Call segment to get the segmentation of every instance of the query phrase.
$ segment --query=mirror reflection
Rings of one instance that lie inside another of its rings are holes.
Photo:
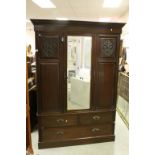
[[[67,39],[67,108],[68,110],[72,110],[89,109],[90,107],[90,82],[91,76],[90,78],[91,72],[91,55],[92,41],[92,37],[84,36],[68,36]]]

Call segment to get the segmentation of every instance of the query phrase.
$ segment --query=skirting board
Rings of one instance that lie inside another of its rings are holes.
[[[88,144],[93,143],[97,143],[106,142],[113,141],[115,140],[115,136],[113,135],[106,135],[108,136],[103,136],[91,137],[83,138],[73,139],[62,141],[52,142],[54,141],[50,142],[52,141],[44,142],[39,142],[38,145],[39,149],[56,147],[70,146],[75,145]]]

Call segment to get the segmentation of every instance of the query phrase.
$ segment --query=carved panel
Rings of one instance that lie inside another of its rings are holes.
[[[114,38],[100,38],[100,57],[114,57],[115,56],[116,44],[116,39]]]
[[[41,39],[41,57],[48,58],[58,58],[59,52],[59,40],[58,36],[42,36]]]

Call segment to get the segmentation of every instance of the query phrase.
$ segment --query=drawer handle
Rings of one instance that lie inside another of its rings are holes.
[[[57,131],[56,134],[59,135],[63,135],[65,133],[62,131]]]
[[[99,120],[100,118],[100,116],[96,115],[94,117],[93,115],[93,120]]]
[[[98,128],[94,128],[93,127],[92,132],[97,132],[101,130]]]
[[[59,119],[58,118],[57,123],[61,123],[65,121],[64,119]]]

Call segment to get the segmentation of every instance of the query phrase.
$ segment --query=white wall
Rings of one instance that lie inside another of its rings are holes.
[[[122,32],[121,39],[123,39],[123,47],[129,47],[129,11],[128,11],[123,15],[121,16],[120,21],[120,22],[124,22],[127,24],[123,27]]]
[[[127,24],[123,27],[122,31],[121,38],[123,41],[123,47],[126,47],[127,57],[126,61],[129,65],[130,61],[129,63],[129,57],[130,45],[129,30],[129,9],[125,14],[121,16],[119,22],[123,22]],[[129,71],[129,67],[130,66],[126,65],[126,70]]]

